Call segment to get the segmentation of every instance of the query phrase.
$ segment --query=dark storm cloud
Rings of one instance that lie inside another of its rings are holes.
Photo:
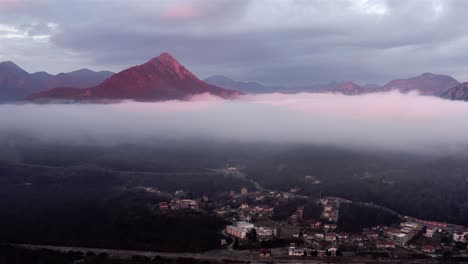
[[[468,80],[468,70],[465,48],[468,44],[468,29],[465,22],[468,2],[461,0],[372,0],[302,1],[298,0],[270,1],[227,0],[207,1],[200,0],[150,1],[112,1],[0,0],[0,24],[15,26],[20,30],[32,32],[31,25],[42,26],[36,30],[50,34],[47,50],[55,49],[55,57],[74,55],[71,64],[61,65],[43,60],[43,69],[57,71],[62,67],[70,67],[79,63],[88,63],[84,66],[120,70],[132,65],[142,63],[164,51],[169,51],[191,70],[202,78],[216,73],[243,80],[255,80],[271,84],[296,85],[326,82],[336,80],[350,80],[358,82],[385,82],[393,78],[408,77],[425,72],[432,72],[452,75],[461,81]],[[57,24],[57,29],[51,30],[43,25]],[[0,56],[9,52],[0,48]],[[32,43],[30,47],[34,50],[36,46]]]

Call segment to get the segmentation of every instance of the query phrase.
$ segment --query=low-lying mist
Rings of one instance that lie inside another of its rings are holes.
[[[449,101],[433,97],[394,92],[370,94],[359,96],[347,96],[335,94],[277,94],[247,95],[237,100],[224,100],[208,95],[195,96],[191,101],[174,101],[151,103],[125,102],[114,104],[8,104],[0,105],[0,132],[4,135],[23,135],[45,141],[73,143],[110,144],[155,139],[181,140],[192,139],[239,141],[245,143],[253,142],[333,145],[341,147],[375,150],[453,154],[464,151],[468,145],[468,103]]]

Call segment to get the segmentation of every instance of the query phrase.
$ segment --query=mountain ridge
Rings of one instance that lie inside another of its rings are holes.
[[[79,101],[120,100],[153,101],[176,100],[185,100],[196,94],[207,93],[224,98],[231,98],[241,95],[239,92],[222,88],[205,83],[199,79],[168,53],[164,52],[142,64],[131,67],[117,73],[111,76],[96,86],[79,90],[68,87],[61,87],[34,94],[28,97],[29,100],[66,99],[74,98]]]
[[[462,83],[450,89],[441,95],[441,97],[452,100],[457,100],[468,101],[468,82],[464,82],[466,83]]]
[[[30,73],[26,71],[12,61],[0,62],[0,101],[14,101],[22,99],[28,95],[34,93],[60,86],[73,86],[81,88],[96,85],[113,74],[112,72],[106,71],[94,71],[87,69],[83,69],[65,73],[59,73],[55,75],[50,74],[44,71]]]

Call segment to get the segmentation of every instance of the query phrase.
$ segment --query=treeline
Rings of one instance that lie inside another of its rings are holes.
[[[127,187],[132,185],[126,177],[118,176],[103,170],[76,169],[70,170],[54,170],[31,168],[20,168],[0,163],[0,242],[11,243],[24,243],[131,249],[162,251],[193,252],[203,251],[219,247],[220,231],[225,224],[223,220],[215,216],[189,211],[163,213],[158,210],[158,203],[163,200],[157,195]],[[194,191],[201,193],[205,190],[211,190],[200,185],[194,185]],[[178,184],[177,179],[173,179],[174,188],[184,184]],[[219,186],[223,182],[222,178],[214,186]]]
[[[342,231],[346,232],[355,233],[361,233],[362,229],[378,225],[385,225],[389,226],[397,223],[401,220],[398,217],[384,210],[376,208],[367,207],[362,205],[352,204],[341,204],[339,210],[338,228]]]
[[[155,251],[196,252],[217,248],[221,237],[219,233],[225,224],[223,220],[213,216],[191,211],[184,211],[168,213],[162,213],[156,209],[159,199],[142,192],[130,192],[117,194],[109,193],[101,194],[90,192],[71,193],[35,194],[22,192],[23,197],[6,197],[5,193],[0,194],[0,231],[2,235],[1,240],[6,243],[24,243],[69,246],[145,250]],[[20,202],[15,199],[25,199]]]
[[[344,150],[332,147],[306,147],[302,146],[290,150],[254,160],[248,164],[247,173],[267,187],[287,191],[290,187],[300,186],[305,194],[316,197],[320,194],[324,196],[338,196],[356,201],[371,202],[391,208],[403,214],[425,219],[463,224],[468,223],[468,165],[466,156],[423,156],[395,153],[374,153],[367,151],[359,151]],[[305,179],[306,175],[316,176],[321,180],[320,184],[312,184]]]

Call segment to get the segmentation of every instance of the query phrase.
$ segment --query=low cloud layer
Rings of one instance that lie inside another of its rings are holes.
[[[456,152],[464,150],[468,145],[468,103],[449,101],[432,97],[393,92],[358,96],[348,96],[332,94],[302,94],[290,95],[280,94],[248,95],[238,100],[228,101],[207,95],[197,96],[188,102],[174,101],[155,103],[145,103],[129,102],[103,105],[85,104],[52,104],[48,105],[30,104],[19,105],[11,104],[0,105],[0,133],[10,133],[25,134],[44,140],[56,142],[84,143],[88,142],[115,143],[124,143],[128,141],[165,138],[174,139],[195,139],[202,138],[248,142],[259,141],[263,142],[288,143],[328,144],[346,147],[352,147],[394,151],[440,153]]]

